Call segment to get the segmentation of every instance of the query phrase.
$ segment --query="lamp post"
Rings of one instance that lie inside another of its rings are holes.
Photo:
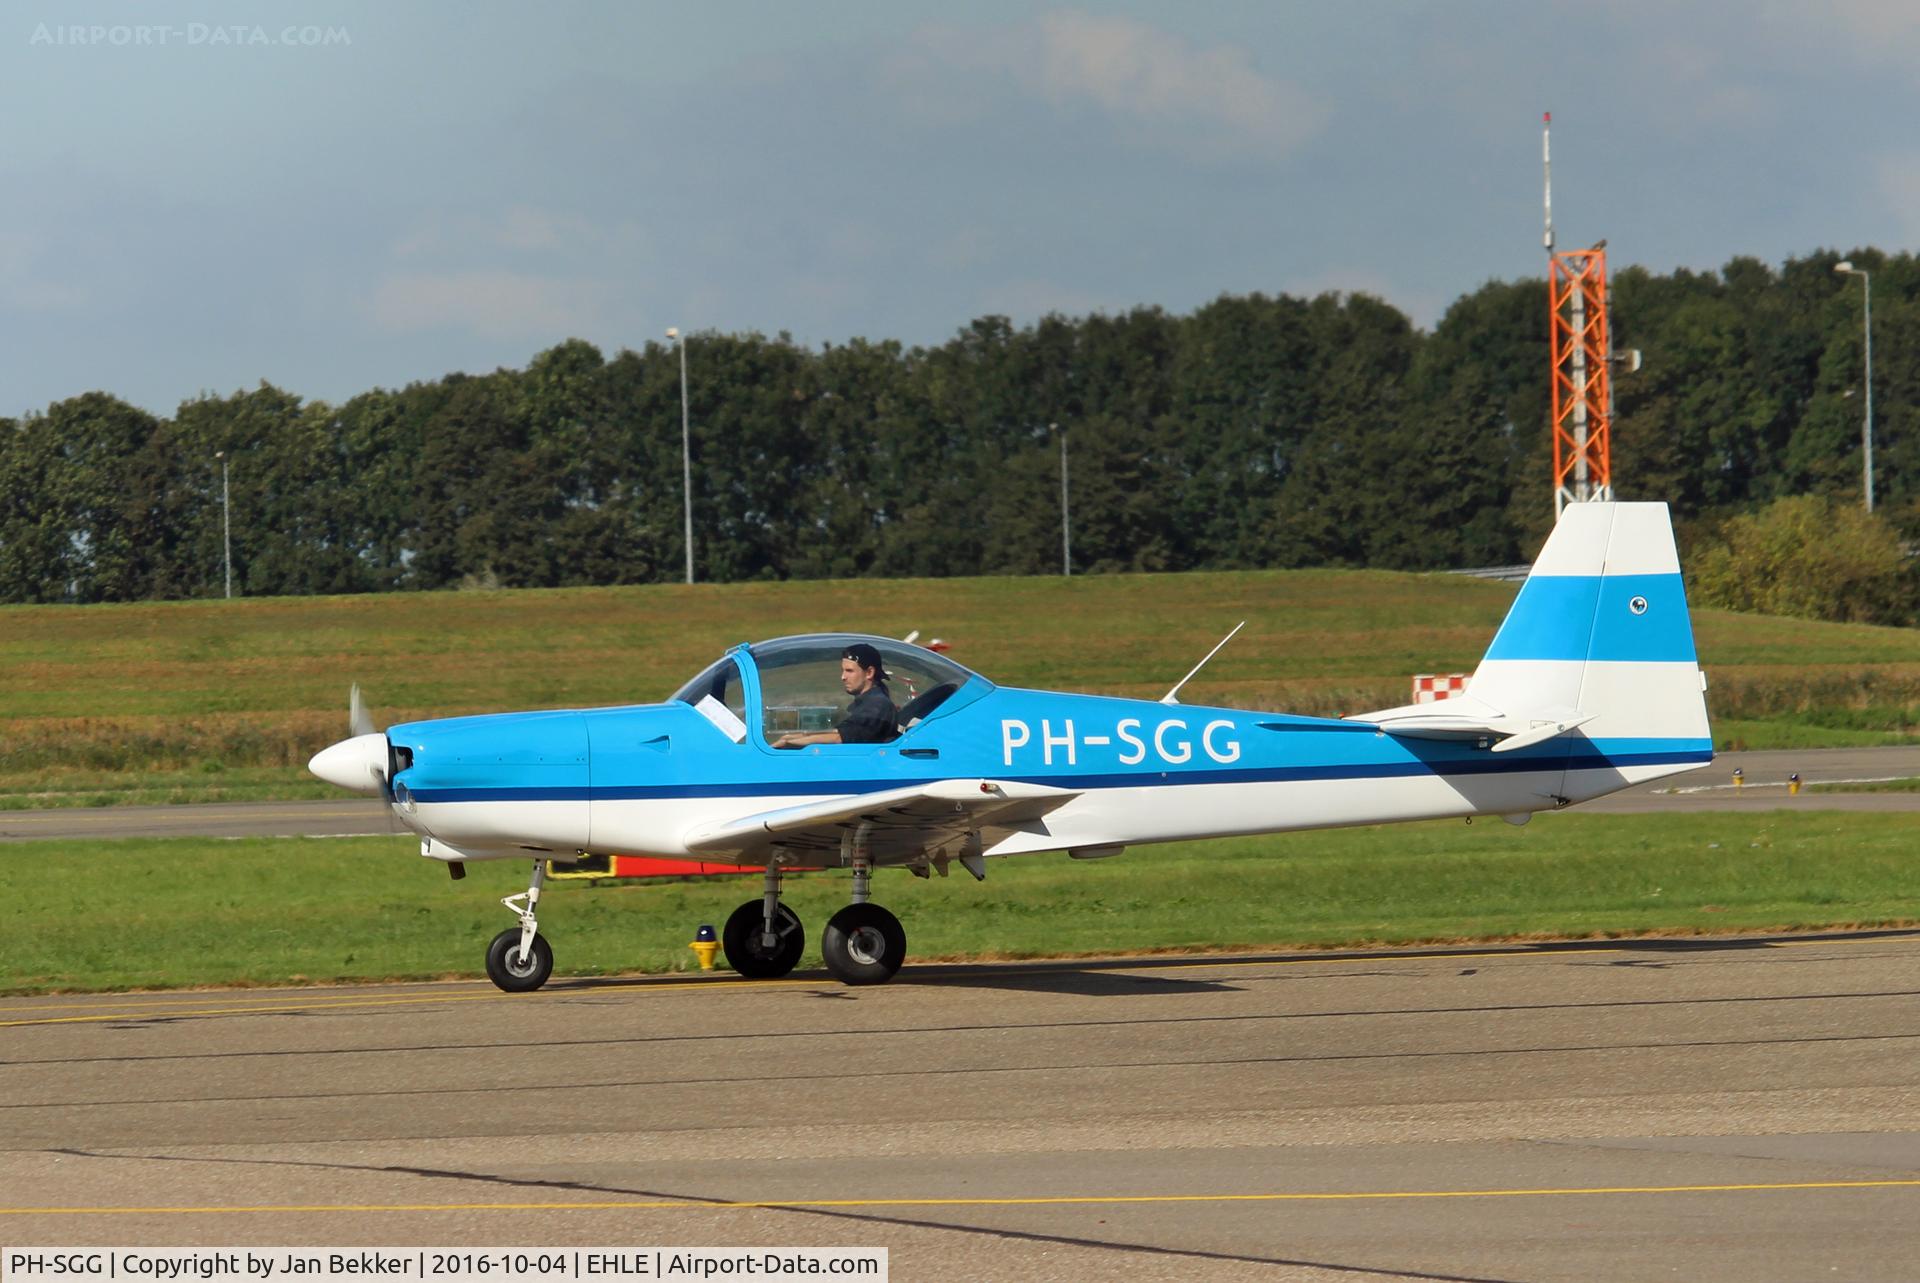
[[[1866,510],[1872,513],[1874,506],[1873,459],[1873,413],[1871,295],[1870,272],[1854,267],[1850,260],[1844,260],[1834,265],[1836,273],[1859,276],[1863,280],[1864,292],[1864,329],[1865,397],[1863,432],[1864,473],[1864,500]]]
[[[1056,423],[1049,423],[1049,430],[1059,435],[1061,455],[1061,499],[1063,576],[1071,576],[1068,454],[1067,443],[1067,432]]]
[[[690,438],[686,352],[685,343],[676,327],[668,327],[665,335],[675,342],[679,350],[683,437],[683,483],[684,535],[686,562],[686,582],[690,585],[694,583],[693,544],[691,508]]]
[[[225,579],[225,597],[230,600],[232,595],[231,538],[231,514],[228,458],[225,451],[216,451],[215,458],[221,461],[223,494],[223,532]]]

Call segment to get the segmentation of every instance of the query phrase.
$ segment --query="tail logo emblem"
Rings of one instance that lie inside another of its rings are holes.
[[[1634,596],[1629,603],[1629,610],[1636,616],[1644,615],[1648,609],[1649,604],[1645,596]]]

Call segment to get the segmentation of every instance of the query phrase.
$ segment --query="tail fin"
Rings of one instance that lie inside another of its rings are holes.
[[[1580,739],[1570,740],[1565,794],[1575,800],[1695,767],[1712,759],[1704,692],[1668,510],[1664,503],[1574,503],[1565,509],[1462,698],[1365,716],[1391,733],[1444,738],[1487,735],[1495,752],[1526,748],[1578,730]]]

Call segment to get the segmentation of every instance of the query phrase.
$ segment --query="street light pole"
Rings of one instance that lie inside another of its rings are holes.
[[[1069,488],[1067,433],[1056,423],[1049,423],[1049,429],[1058,432],[1061,451],[1061,501],[1062,523],[1063,576],[1071,576]]]
[[[686,347],[676,326],[666,330],[666,336],[673,340],[679,349],[683,436],[683,485],[684,535],[686,562],[686,583],[694,584],[693,543],[691,508],[690,438]]]
[[[215,457],[221,462],[223,486],[223,531],[225,578],[225,597],[230,600],[232,595],[231,538],[231,513],[228,463],[226,452],[217,450]]]
[[[1849,259],[1835,265],[1835,272],[1862,277],[1864,289],[1864,312],[1863,317],[1865,374],[1864,379],[1865,397],[1863,433],[1864,475],[1864,499],[1866,511],[1872,513],[1874,506],[1873,457],[1872,449],[1873,407],[1871,306],[1871,284],[1869,271],[1854,268]]]

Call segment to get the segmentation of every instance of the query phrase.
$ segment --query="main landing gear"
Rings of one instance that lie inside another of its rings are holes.
[[[851,985],[879,984],[890,980],[904,961],[906,946],[904,929],[895,915],[877,904],[854,903],[843,907],[829,919],[821,940],[822,956],[829,970],[844,983]]]
[[[821,941],[823,960],[830,972],[847,985],[866,985],[884,983],[892,978],[905,960],[906,942],[905,931],[895,915],[878,905],[869,902],[870,862],[863,848],[848,844],[853,871],[852,902],[835,913],[828,922]]]
[[[780,901],[780,869],[778,856],[766,866],[763,898],[742,904],[731,914],[722,932],[722,945],[729,964],[745,979],[770,979],[785,976],[796,966],[805,944],[805,932],[797,915]]]
[[[879,984],[891,979],[905,960],[906,946],[905,930],[892,912],[869,902],[870,862],[863,853],[853,853],[853,901],[830,917],[820,943],[824,963],[834,976],[848,985]],[[780,856],[767,865],[763,898],[743,904],[732,913],[721,936],[728,963],[745,978],[777,978],[788,974],[798,962],[806,939],[799,917],[780,902]]]

